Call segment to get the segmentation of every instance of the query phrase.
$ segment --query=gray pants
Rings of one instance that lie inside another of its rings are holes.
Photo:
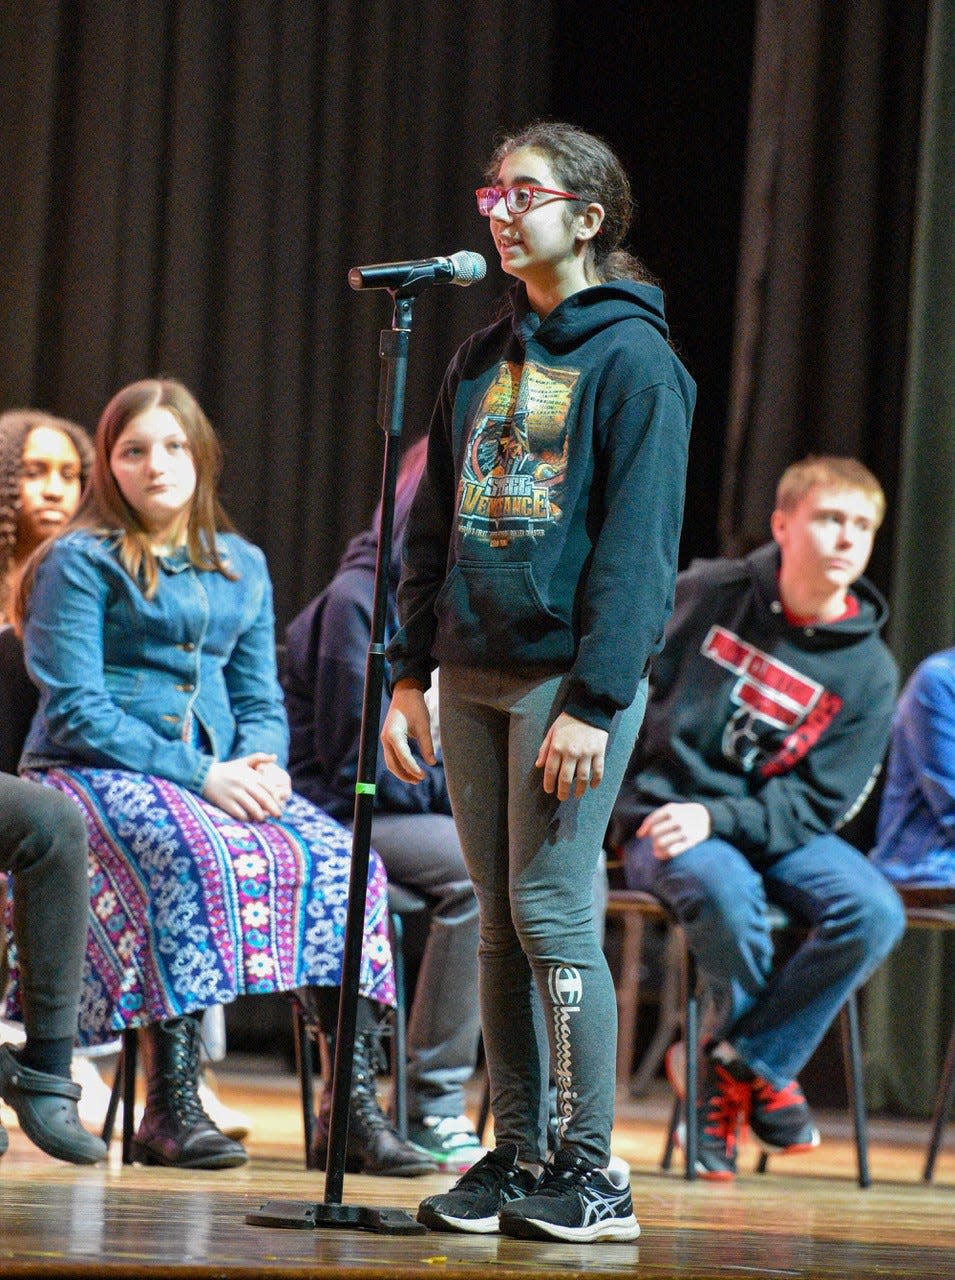
[[[480,1029],[477,986],[478,909],[474,891],[466,869],[453,818],[442,814],[374,814],[371,841],[382,859],[390,879],[426,896],[429,906],[429,928],[408,1025],[408,1114],[413,1120],[429,1115],[458,1117],[465,1111],[464,1085],[475,1070]]]
[[[79,809],[63,794],[30,781],[0,773],[0,870],[14,874],[13,934],[18,956],[24,1024],[28,1036],[52,1039],[74,1038],[76,1031],[79,992],[86,947],[89,904],[86,827]]]
[[[616,1004],[612,979],[597,936],[594,918],[594,877],[609,819],[643,716],[648,688],[643,681],[631,707],[616,716],[611,727],[602,784],[581,798],[561,802],[545,793],[535,760],[546,732],[566,700],[566,677],[529,678],[443,665],[440,683],[440,722],[447,781],[461,844],[481,910],[479,959],[481,1020],[489,1073],[496,1140],[517,1142],[522,1160],[545,1159],[549,1063],[556,1081],[558,1131],[561,1147],[601,1168],[609,1161],[615,1090]]]

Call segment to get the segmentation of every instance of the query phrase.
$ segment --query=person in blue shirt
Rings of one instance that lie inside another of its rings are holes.
[[[245,1162],[245,1148],[216,1129],[198,1101],[199,1016],[204,1009],[249,994],[305,989],[326,1026],[337,1008],[351,844],[348,830],[293,792],[285,765],[289,732],[276,670],[271,584],[262,552],[235,533],[216,496],[221,451],[211,426],[189,390],[172,379],[147,379],[124,388],[106,406],[97,429],[92,477],[75,518],[29,564],[21,585],[20,610],[27,666],[39,690],[39,705],[22,756],[21,771],[71,796],[85,816],[90,842],[90,927],[79,1019],[81,1037],[94,1044],[129,1026],[142,1026],[148,1098],[133,1148],[139,1161],[193,1168],[222,1168]],[[367,1078],[368,1037],[375,1031],[378,1007],[394,999],[383,866],[374,856],[370,863],[355,1075]],[[371,1099],[362,1099],[353,1120],[374,1130],[388,1144],[390,1173],[425,1172],[435,1167],[419,1151],[400,1141]]]
[[[948,648],[925,659],[910,677],[898,701],[893,720],[885,783],[880,806],[875,845],[869,858],[894,883],[952,887],[955,883],[955,648]]]

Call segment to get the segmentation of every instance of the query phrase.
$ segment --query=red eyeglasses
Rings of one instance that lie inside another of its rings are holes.
[[[513,215],[524,214],[530,209],[538,193],[561,199],[580,200],[584,198],[575,194],[536,185],[522,184],[504,188],[494,186],[478,188],[475,193],[479,212],[483,216],[489,217],[494,207],[503,199],[507,210]]]

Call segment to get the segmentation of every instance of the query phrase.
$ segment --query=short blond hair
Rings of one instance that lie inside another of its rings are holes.
[[[790,513],[813,488],[820,487],[855,490],[864,494],[874,504],[876,528],[882,523],[886,508],[886,498],[881,484],[871,471],[855,458],[827,455],[809,456],[789,466],[779,480],[776,493],[776,509]]]

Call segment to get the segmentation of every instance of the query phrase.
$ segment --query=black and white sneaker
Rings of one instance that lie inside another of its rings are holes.
[[[608,1240],[629,1241],[639,1237],[640,1228],[634,1215],[629,1183],[629,1168],[620,1161],[615,1161],[606,1169],[599,1169],[561,1150],[546,1168],[536,1189],[518,1201],[503,1206],[500,1213],[500,1231],[507,1236],[577,1242]]]
[[[537,1178],[519,1165],[517,1143],[503,1142],[469,1169],[448,1192],[428,1197],[418,1207],[417,1220],[433,1230],[488,1234],[499,1230],[499,1214],[502,1206],[527,1196],[537,1186]]]

